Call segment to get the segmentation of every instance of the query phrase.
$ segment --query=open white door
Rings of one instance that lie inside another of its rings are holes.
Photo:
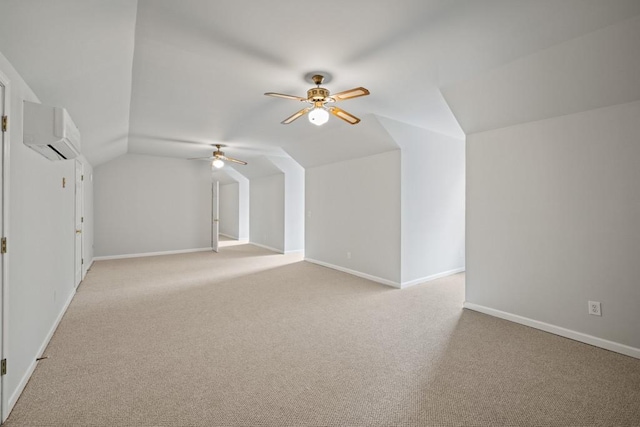
[[[6,317],[8,312],[6,305],[7,269],[8,256],[7,251],[7,225],[6,221],[8,217],[6,213],[8,192],[8,161],[9,149],[8,118],[9,80],[0,72],[0,153],[2,157],[0,165],[0,234],[2,241],[2,248],[0,252],[0,357],[1,361],[2,359],[0,381],[0,422],[4,422],[7,418],[9,409],[6,401],[7,395],[5,391],[5,385],[4,376],[6,372],[6,368],[7,340],[8,334]]]
[[[219,249],[219,181],[213,181],[212,184],[212,234],[211,238],[212,244],[212,250],[217,253]]]
[[[82,279],[83,261],[83,250],[82,246],[83,236],[82,237],[83,229],[83,164],[77,160],[75,162],[75,284],[75,288],[79,285]]]

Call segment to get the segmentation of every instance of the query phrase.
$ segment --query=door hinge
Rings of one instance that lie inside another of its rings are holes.
[[[2,132],[6,132],[8,127],[8,116],[4,115],[3,117],[2,115]]]
[[[84,259],[82,257],[81,261],[81,265],[85,264],[84,263]]]
[[[84,181],[84,175],[81,175],[81,181]]]
[[[81,217],[81,223],[85,222],[84,221],[84,217]]]
[[[2,359],[1,361],[0,368],[0,375],[6,375],[7,371],[7,363],[6,359]]]
[[[1,242],[0,253],[5,254],[3,253],[7,253],[7,238],[5,237],[4,236],[1,240]]]

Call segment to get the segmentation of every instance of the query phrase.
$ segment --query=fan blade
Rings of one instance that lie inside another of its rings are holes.
[[[329,110],[332,114],[341,119],[349,123],[350,124],[354,125],[360,122],[360,119],[345,111],[337,107],[330,107]]]
[[[280,123],[285,124],[289,124],[298,118],[302,116],[311,110],[314,107],[307,107],[297,112]]]
[[[210,156],[206,157],[194,158],[189,158],[186,160],[211,160],[214,158]]]
[[[248,163],[241,160],[235,159],[232,157],[222,156],[218,156],[218,159],[226,160],[226,161],[239,164],[240,165],[245,165]]]
[[[287,99],[289,99],[301,101],[307,101],[307,99],[305,98],[300,97],[292,95],[283,94],[277,93],[269,92],[264,94],[264,95],[269,96]]]
[[[362,87],[357,87],[359,88],[355,88],[335,94],[331,95],[330,98],[332,98],[336,101],[340,101],[357,97],[369,95],[371,93],[367,89]]]

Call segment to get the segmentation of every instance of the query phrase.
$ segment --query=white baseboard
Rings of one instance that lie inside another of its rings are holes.
[[[272,251],[277,253],[281,254],[285,253],[282,250],[278,249],[265,245],[264,245],[249,241],[248,243],[255,246]]]
[[[297,250],[292,250],[284,251],[284,254],[304,254],[304,249],[301,249]]]
[[[247,241],[246,243],[265,249],[281,254],[294,254],[298,253],[302,254],[304,253],[304,249],[296,250],[284,251],[265,245],[253,242]]]
[[[543,322],[506,312],[468,302],[464,302],[463,307],[469,309],[524,325],[581,342],[636,358],[640,360],[640,349],[579,332]]]
[[[219,235],[235,240],[240,240],[238,236],[235,236],[220,232],[219,231]]]
[[[86,275],[91,267],[94,261],[93,257],[89,262],[86,268],[86,269],[83,270],[82,279],[83,281],[86,276]]]
[[[250,243],[249,239],[235,239],[235,238],[231,241],[238,244],[246,244]],[[225,243],[230,241],[219,241],[219,245],[221,245]]]
[[[399,289],[401,287],[400,283],[389,280],[357,271],[346,268],[321,261],[309,258],[305,258],[305,261],[326,267],[366,279]]]
[[[59,324],[76,294],[75,287],[69,297],[44,340],[35,356],[33,358],[32,362],[23,376],[15,390],[10,396],[8,403],[8,408],[6,412],[7,418],[27,384],[34,371],[37,366],[37,362],[36,359],[42,356],[48,345]]]
[[[419,284],[437,279],[451,275],[457,274],[465,271],[465,267],[459,268],[443,272],[421,278],[401,283],[401,287],[402,289]]]
[[[154,252],[143,253],[129,254],[106,256],[98,256],[94,257],[93,261],[109,260],[118,259],[122,259],[153,256],[166,255],[179,254],[199,252],[208,251],[212,251],[211,247],[207,248],[202,248],[179,250],[168,251]]]

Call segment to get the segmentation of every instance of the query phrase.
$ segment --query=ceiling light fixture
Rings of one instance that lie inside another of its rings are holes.
[[[318,126],[325,124],[329,118],[329,114],[326,109],[320,107],[316,107],[310,111],[308,117],[310,122]]]
[[[211,166],[217,169],[219,169],[225,166],[225,161],[242,165],[247,165],[247,162],[230,157],[225,155],[225,153],[221,151],[221,147],[226,146],[222,144],[215,144],[216,150],[212,154],[212,156],[207,157],[195,158],[191,158],[187,160],[212,160]]]
[[[331,95],[329,90],[320,86],[324,82],[325,78],[324,73],[311,73],[307,75],[317,86],[308,90],[306,98],[297,96],[271,92],[264,93],[265,95],[275,97],[300,101],[311,105],[308,106],[295,113],[281,122],[283,124],[289,124],[305,114],[308,114],[309,121],[318,126],[322,125],[328,121],[330,113],[352,125],[359,123],[360,119],[341,109],[332,105],[334,103],[358,97],[369,95],[370,93],[365,87],[358,87]]]

